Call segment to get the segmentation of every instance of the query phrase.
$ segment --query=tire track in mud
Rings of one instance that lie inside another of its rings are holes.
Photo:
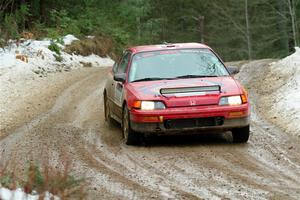
[[[13,156],[14,160],[21,161],[18,163],[13,162],[13,165],[18,164],[21,166],[28,160],[42,160],[41,152],[49,154],[46,158],[51,157],[51,162],[56,164],[60,162],[63,156],[69,157],[74,163],[79,161],[84,166],[88,166],[92,169],[96,169],[97,172],[109,176],[108,180],[117,183],[114,187],[114,193],[124,194],[125,186],[130,197],[135,196],[135,192],[131,192],[137,189],[138,196],[143,196],[152,192],[147,192],[148,189],[121,175],[105,165],[101,165],[97,160],[93,158],[93,153],[86,151],[85,146],[81,144],[84,142],[83,135],[87,134],[85,129],[83,129],[84,124],[88,121],[93,110],[97,110],[101,103],[102,97],[99,86],[103,87],[105,79],[103,71],[98,74],[93,74],[89,76],[68,88],[58,99],[56,103],[52,109],[46,113],[38,117],[30,123],[24,126],[1,141],[0,146],[7,156],[3,156],[1,160]],[[97,121],[103,120],[102,116],[99,117],[99,109],[97,113]],[[112,183],[106,185],[111,187]],[[119,185],[123,185],[121,189]]]
[[[272,198],[287,199],[300,199],[300,158],[299,141],[279,130],[276,126],[261,119],[253,101],[252,132],[249,144],[231,144],[227,133],[220,136],[210,135],[179,137],[164,137],[154,138],[150,141],[151,147],[138,147],[126,146],[123,142],[120,127],[108,127],[104,121],[102,92],[105,80],[105,70],[100,68],[97,73],[92,74],[67,88],[58,98],[53,108],[35,119],[0,141],[0,149],[2,153],[2,159],[6,160],[13,154],[22,166],[29,159],[35,160],[44,159],[42,154],[47,154],[52,165],[61,164],[61,160],[66,154],[73,162],[73,169],[77,174],[89,177],[92,199],[104,198],[109,199],[169,199],[222,199],[226,198],[237,199],[268,199]],[[258,66],[262,67],[270,62],[269,60],[255,61],[247,67]],[[247,84],[251,84],[251,76],[257,76],[258,71],[248,75]],[[254,93],[250,90],[253,100],[257,99]],[[293,149],[288,148],[293,145]]]
[[[79,131],[73,128],[72,126],[71,130],[63,129],[64,126],[69,125],[64,123],[70,109],[71,100],[68,96],[75,91],[78,86],[90,81],[91,78],[98,78],[94,75],[90,75],[76,83],[64,91],[61,96],[59,96],[55,104],[52,109],[47,112],[42,114],[33,120],[29,123],[24,125],[8,136],[1,141],[0,151],[6,151],[6,154],[15,154],[14,150],[22,149],[24,153],[19,150],[23,157],[26,161],[26,151],[31,152],[34,150],[41,150],[41,148],[35,149],[33,145],[46,145],[48,147],[55,144],[54,140],[64,139],[64,137],[60,137],[64,131],[69,131],[75,134],[75,133]],[[63,113],[62,108],[68,111]],[[61,135],[57,134],[61,132]],[[65,135],[68,136],[68,134]]]

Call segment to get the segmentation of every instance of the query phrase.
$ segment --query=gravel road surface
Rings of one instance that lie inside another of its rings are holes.
[[[66,72],[61,75],[44,80],[48,85],[42,93],[32,89],[26,93],[26,89],[35,88],[36,81],[29,87],[25,87],[21,97],[10,102],[4,102],[0,106],[7,107],[14,105],[18,106],[18,110],[13,108],[1,113],[0,154],[0,162],[12,167],[23,169],[29,160],[43,162],[47,160],[53,166],[62,166],[62,160],[68,159],[72,161],[72,170],[76,175],[89,177],[89,199],[228,199],[300,199],[300,139],[291,134],[281,131],[276,124],[270,123],[263,114],[265,107],[260,101],[257,83],[263,84],[264,78],[263,69],[271,60],[252,61],[245,65],[238,77],[246,86],[249,90],[252,103],[251,136],[247,144],[232,144],[230,133],[192,136],[179,136],[150,138],[146,147],[142,146],[137,147],[124,145],[120,127],[109,127],[104,120],[102,95],[107,69],[99,68],[87,68],[70,72]],[[6,121],[12,115],[14,120]]]

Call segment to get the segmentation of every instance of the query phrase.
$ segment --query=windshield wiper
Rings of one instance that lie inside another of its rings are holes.
[[[180,79],[181,78],[198,78],[213,77],[219,77],[215,75],[184,75],[182,76],[177,76],[176,78]]]
[[[163,80],[167,80],[172,78],[162,78],[156,77],[152,77],[150,78],[146,78],[138,79],[131,82],[133,82],[148,81]]]

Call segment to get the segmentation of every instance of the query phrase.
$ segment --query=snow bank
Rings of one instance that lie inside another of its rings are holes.
[[[63,39],[64,43],[64,45],[70,45],[73,41],[78,40],[75,36],[68,34],[70,35],[66,35]]]
[[[71,55],[61,50],[61,62],[57,61],[55,57],[56,53],[48,49],[48,47],[51,43],[50,39],[46,39],[41,41],[35,40],[27,40],[20,43],[15,42],[17,41],[10,41],[10,45],[0,50],[0,79],[12,80],[16,80],[21,78],[30,79],[37,76],[45,76],[49,73],[65,71],[68,71],[72,69],[83,67],[105,67],[113,65],[113,60],[108,57],[102,58],[96,55],[85,56],[75,55]],[[58,45],[62,50],[65,44],[66,45],[70,44],[75,40],[79,40],[72,35],[68,35],[63,38],[64,45],[58,44]]]
[[[299,136],[300,136],[300,75],[300,47],[295,47],[296,52],[295,53],[275,63],[272,63],[271,68],[272,74],[276,75],[279,81],[283,78],[284,83],[278,90],[273,92],[272,95],[274,100],[274,104],[272,105],[271,112],[275,119],[277,117],[278,122],[282,124],[284,123],[284,127],[286,127],[287,131]]]
[[[6,188],[0,187],[0,199],[3,200],[39,200],[39,195],[37,194],[26,194],[23,190],[19,188],[15,190],[10,190]],[[44,199],[45,200],[60,200],[60,198],[48,192],[45,192]]]

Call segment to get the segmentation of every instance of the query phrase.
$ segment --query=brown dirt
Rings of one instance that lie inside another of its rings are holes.
[[[149,147],[138,147],[128,146],[124,144],[119,127],[108,127],[103,118],[103,104],[102,95],[105,79],[106,69],[94,69],[93,73],[88,73],[90,69],[83,69],[84,76],[77,76],[63,91],[59,90],[54,105],[47,111],[40,109],[31,121],[12,131],[0,141],[1,162],[15,160],[14,165],[23,168],[27,160],[38,160],[49,159],[51,165],[60,165],[65,154],[73,162],[72,169],[76,175],[89,177],[90,182],[89,199],[229,199],[300,199],[300,141],[286,133],[282,132],[276,125],[268,122],[262,118],[260,114],[263,110],[263,105],[258,105],[256,101],[257,94],[251,87],[257,73],[248,73],[248,79],[243,79],[252,97],[252,105],[251,137],[248,144],[232,144],[230,135],[226,133],[219,135],[212,134],[206,135],[178,137],[178,136],[153,138],[148,141]],[[258,66],[263,68],[270,60],[254,61],[249,67]],[[45,100],[52,96],[52,93],[44,94]],[[41,104],[48,103],[42,100]]]
[[[54,104],[56,100],[60,93],[75,82],[96,71],[96,69],[85,70],[79,69],[71,72],[65,72],[53,74],[49,74],[48,77],[34,79],[32,80],[23,80],[19,82],[15,83],[15,90],[12,90],[9,97],[3,101],[4,99],[0,100],[0,108],[10,108],[5,112],[1,112],[0,123],[0,139],[6,135],[11,132],[18,127],[25,123],[29,122],[35,117],[39,114],[45,112],[51,108]]]
[[[112,55],[113,45],[113,40],[106,37],[100,36],[95,36],[92,38],[85,38],[80,40],[76,40],[72,42],[72,44],[65,46],[67,47],[63,50],[66,52],[70,54],[74,53],[78,55],[88,56],[89,55],[93,54],[98,55],[101,57],[105,57],[108,55]]]

